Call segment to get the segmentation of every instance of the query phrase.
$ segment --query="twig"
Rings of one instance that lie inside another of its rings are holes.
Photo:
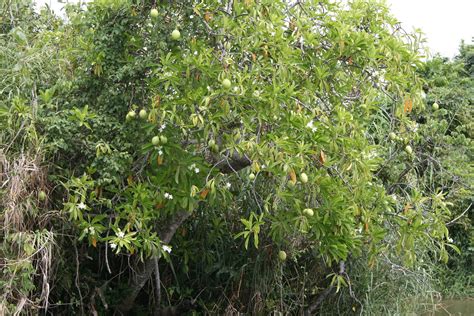
[[[74,247],[76,258],[76,271],[75,284],[79,294],[80,302],[81,315],[85,315],[84,311],[83,302],[83,298],[80,287],[79,282],[80,281],[79,278],[79,257],[76,243],[74,243]]]
[[[447,227],[451,226],[458,220],[463,216],[471,209],[472,203],[461,213],[461,214],[454,219],[447,223],[446,225]]]

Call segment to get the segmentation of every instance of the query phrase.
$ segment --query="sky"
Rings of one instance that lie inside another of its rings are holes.
[[[472,40],[474,36],[474,0],[385,0],[390,7],[393,15],[398,18],[405,30],[410,31],[415,27],[422,30],[428,42],[427,43],[432,53],[439,53],[443,56],[452,58],[457,52],[462,39],[468,44],[474,44]]]
[[[385,0],[392,10],[393,15],[402,23],[402,27],[407,31],[411,31],[415,28],[420,28],[423,32],[427,40],[427,44],[432,54],[439,53],[443,56],[453,58],[458,51],[458,49],[462,39],[468,44],[473,44],[474,30],[474,0]],[[36,0],[37,4],[42,4],[46,3],[59,13],[62,5],[58,0]],[[79,2],[79,0],[69,0],[70,2]],[[62,0],[63,3],[68,0]]]

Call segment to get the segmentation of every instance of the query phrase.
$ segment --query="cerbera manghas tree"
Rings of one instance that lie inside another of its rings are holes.
[[[258,247],[261,240],[272,240],[276,261],[280,250],[289,258],[308,248],[330,265],[367,252],[375,260],[385,241],[384,234],[399,211],[373,172],[380,166],[379,145],[369,145],[366,125],[369,115],[390,97],[396,104],[392,114],[404,109],[408,99],[414,112],[419,108],[421,83],[415,74],[420,62],[417,37],[404,34],[385,6],[373,1],[353,1],[345,5],[328,1],[179,1],[143,2],[102,0],[89,3],[87,11],[71,10],[71,57],[75,79],[57,95],[60,106],[45,119],[45,132],[57,165],[71,178],[65,185],[68,195],[64,209],[79,229],[80,239],[87,239],[91,246],[140,259],[128,294],[119,307],[121,311],[129,310],[142,287],[151,277],[160,256],[168,256],[169,244],[180,225],[196,212],[206,212],[207,207],[232,208],[242,217],[242,236],[246,247]],[[254,209],[242,209],[233,194],[250,181]],[[427,238],[420,226],[415,238]],[[413,242],[400,250],[410,253]],[[334,274],[339,286],[344,275]],[[408,124],[406,120],[398,120],[399,125]],[[421,206],[417,213],[424,217]],[[409,229],[400,234],[412,234]]]

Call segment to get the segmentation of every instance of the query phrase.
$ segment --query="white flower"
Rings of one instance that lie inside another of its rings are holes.
[[[194,18],[194,15],[190,15],[189,18],[192,19]]]
[[[162,156],[163,155],[163,151],[161,150],[158,151],[159,156]]]
[[[198,51],[194,51],[194,55],[198,55]]]
[[[166,124],[162,124],[159,129],[159,132],[164,132],[162,131],[166,128]]]
[[[82,202],[78,204],[77,207],[82,210],[86,209],[87,208],[86,204],[85,204]]]
[[[117,247],[118,246],[114,243],[110,243],[110,246],[112,250],[115,250]]]
[[[393,194],[389,196],[391,197],[391,198],[394,202],[397,201],[397,195],[395,194]]]
[[[306,127],[311,129],[313,131],[311,132],[316,132],[317,130],[317,128],[313,125],[314,123],[315,122],[311,121],[307,123]]]
[[[172,200],[173,198],[174,197],[170,194],[166,192],[165,194],[164,192],[164,195],[165,199]]]
[[[225,186],[228,190],[229,189],[231,188],[231,183],[227,182]]]
[[[196,174],[200,172],[200,169],[199,168],[195,168],[194,170]]]
[[[118,238],[123,238],[125,236],[124,232],[120,231],[116,234]]]
[[[260,167],[263,169],[267,168],[266,167],[266,165],[264,164]]]
[[[453,243],[454,240],[450,237],[448,237],[447,240],[449,243]]]
[[[171,249],[172,250],[170,246],[164,245],[162,246],[162,250],[166,252],[171,253]]]
[[[90,234],[94,234],[95,233],[95,229],[92,225],[90,228],[89,226],[89,230]]]

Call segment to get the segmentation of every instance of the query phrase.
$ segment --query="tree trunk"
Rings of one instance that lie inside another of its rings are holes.
[[[117,313],[125,315],[133,306],[136,298],[143,287],[150,278],[155,269],[155,259],[159,261],[159,254],[158,257],[151,257],[149,258],[137,268],[137,273],[130,286],[131,290],[126,298],[122,302],[117,309]],[[164,244],[168,244],[170,242],[176,231],[181,225],[192,213],[185,211],[179,211],[172,217],[164,227],[159,234],[161,240]]]

